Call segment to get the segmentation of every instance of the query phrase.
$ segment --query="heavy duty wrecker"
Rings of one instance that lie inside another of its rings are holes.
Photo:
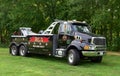
[[[18,55],[22,56],[26,56],[30,53],[45,54],[50,56],[61,57],[67,57],[68,63],[72,65],[78,65],[82,58],[83,59],[87,59],[93,61],[91,62],[96,62],[100,63],[102,60],[103,55],[105,55],[106,51],[106,38],[101,36],[96,35],[92,33],[91,34],[90,27],[87,23],[73,20],[74,21],[66,21],[58,20],[54,22],[44,31],[41,30],[39,33],[35,33],[31,31],[31,28],[25,27],[20,27],[19,33],[15,33],[15,34],[11,36],[10,50],[10,54],[11,54],[14,56]]]

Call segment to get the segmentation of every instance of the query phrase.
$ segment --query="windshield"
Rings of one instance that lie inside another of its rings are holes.
[[[74,31],[83,32],[90,33],[90,32],[87,26],[77,25],[72,25],[73,32]]]

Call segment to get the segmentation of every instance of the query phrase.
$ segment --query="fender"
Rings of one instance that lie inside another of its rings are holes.
[[[78,45],[74,44],[70,44],[67,48],[67,50],[71,49],[72,48],[76,48],[78,50],[83,50],[81,49],[83,48]]]
[[[27,44],[26,44],[23,42],[22,41],[19,45],[19,47],[22,45],[24,45],[28,51],[28,47]]]
[[[87,44],[83,43],[82,43],[78,40],[73,40],[69,46],[68,46],[66,50],[66,55],[69,50],[70,49],[74,48],[78,50],[79,52],[84,49],[82,48]]]
[[[83,43],[82,43],[78,40],[73,40],[69,46],[68,45],[67,49],[71,47],[72,46],[76,47],[78,50],[83,50],[83,47],[87,44]]]
[[[9,46],[10,47],[12,45],[16,45],[18,47],[21,45],[28,46],[23,42],[22,42],[19,44],[15,42],[11,42]]]
[[[21,46],[19,45],[24,45],[26,48],[27,44],[23,42],[22,42],[18,45]]]
[[[11,42],[9,46],[9,49],[11,45],[16,45],[18,47],[20,45],[15,42]]]
[[[27,53],[29,53],[27,44],[26,44],[23,42],[20,43],[18,48],[20,48],[21,45],[25,46],[25,47],[27,51]]]

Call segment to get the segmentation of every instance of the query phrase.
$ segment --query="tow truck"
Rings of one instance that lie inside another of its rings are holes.
[[[91,32],[91,28],[90,25],[89,25],[83,21],[84,22],[74,20],[70,21],[66,21],[58,20],[54,22],[45,30],[44,31],[42,30],[38,33],[33,33],[35,32],[31,31],[31,28],[27,27],[20,27],[20,28],[19,32],[14,33],[14,35],[11,35],[11,39],[10,48],[9,46],[10,51],[8,52],[14,56],[18,55],[22,56],[26,56],[30,53],[43,54],[56,57],[62,57],[60,58],[66,57],[69,64],[72,65],[77,65],[81,62],[80,61],[85,59],[90,60],[93,62],[101,63],[102,59],[106,52],[106,38],[102,36],[96,35]]]

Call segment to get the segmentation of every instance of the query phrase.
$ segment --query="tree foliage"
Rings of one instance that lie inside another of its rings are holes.
[[[120,16],[120,1],[118,0],[28,0],[0,0],[0,42],[3,43],[8,43],[10,39],[10,35],[16,30],[18,30],[19,27],[30,27],[34,30],[33,31],[37,32],[41,29],[46,29],[50,24],[50,23],[54,21],[54,19],[68,20],[72,20],[74,19],[82,21],[86,21],[91,25],[93,29],[92,29],[94,33],[102,35],[106,37],[107,39],[107,41],[108,49],[113,50],[119,50],[120,49],[119,44],[120,46],[119,40],[120,42],[120,20],[119,22]]]

